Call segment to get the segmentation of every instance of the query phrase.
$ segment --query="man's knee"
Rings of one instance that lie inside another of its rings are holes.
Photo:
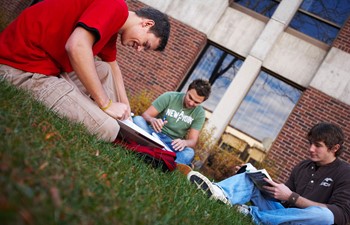
[[[176,153],[178,157],[177,161],[176,162],[189,165],[191,164],[194,158],[195,154],[194,150],[192,148],[188,147],[186,147],[183,151],[177,152]]]
[[[133,118],[133,122],[138,126],[144,130],[149,131],[148,125],[145,119],[141,116],[136,116],[134,117]]]
[[[96,61],[95,64],[96,70],[98,75],[100,79],[100,80],[104,80],[110,73],[111,75],[112,70],[110,65],[108,63],[101,61]]]
[[[133,121],[135,124],[144,123],[146,122],[142,116],[134,116],[133,119]]]
[[[315,217],[311,220],[314,221],[315,223],[316,224],[334,224],[334,216],[332,212],[327,208],[325,207],[312,206],[307,208],[305,208],[311,211],[313,212],[309,212]]]
[[[118,123],[115,119],[111,118],[107,119],[94,133],[96,133],[99,139],[109,142],[111,142],[115,141],[120,129],[120,127]]]
[[[193,148],[189,147],[185,147],[184,151],[186,151],[186,154],[189,156],[194,156],[195,152],[194,152]]]

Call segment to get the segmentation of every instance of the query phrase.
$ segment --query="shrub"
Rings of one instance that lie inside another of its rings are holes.
[[[130,96],[129,94],[129,99],[131,110],[135,115],[141,115],[144,111],[148,110],[147,109],[151,104],[153,100],[154,93],[151,91],[141,90],[138,94]]]
[[[195,158],[193,163],[196,170],[200,170],[204,174],[209,177],[215,180],[222,180],[234,174],[234,166],[239,165],[243,162],[238,159],[235,155],[223,150],[219,147],[217,143],[212,140],[213,129],[209,130],[203,129],[200,134],[198,142],[195,149]]]
[[[200,133],[198,141],[195,148],[194,147],[195,153],[195,155],[193,163],[195,167],[195,169],[200,169],[204,163],[205,163],[211,152],[212,151],[219,146],[216,145],[216,143],[212,143],[212,138],[213,129],[208,131],[207,129],[203,128]]]

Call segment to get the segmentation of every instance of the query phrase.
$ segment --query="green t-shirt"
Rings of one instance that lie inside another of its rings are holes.
[[[205,112],[202,106],[198,106],[194,108],[185,108],[183,102],[186,94],[179,92],[166,92],[157,98],[152,104],[156,108],[159,113],[157,117],[162,119],[165,117],[168,122],[165,125],[161,131],[174,139],[178,138],[183,139],[186,135],[189,129],[192,128],[196,130],[201,130],[205,121]]]

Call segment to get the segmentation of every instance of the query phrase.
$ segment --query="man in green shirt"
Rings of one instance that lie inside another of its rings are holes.
[[[134,123],[151,134],[156,133],[161,140],[173,151],[176,152],[176,162],[183,164],[190,165],[194,157],[194,148],[198,140],[199,134],[205,121],[205,112],[203,108],[200,104],[205,101],[209,97],[211,90],[211,86],[208,81],[199,79],[192,81],[186,93],[178,92],[167,92],[158,97],[146,111],[141,116],[137,116],[133,118]]]

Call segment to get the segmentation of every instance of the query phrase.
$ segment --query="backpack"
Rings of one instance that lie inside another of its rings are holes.
[[[176,163],[175,161],[176,157],[176,153],[171,151],[164,150],[160,148],[145,146],[140,145],[135,142],[131,140],[125,141],[118,138],[114,141],[114,144],[122,145],[123,147],[136,153],[136,155],[142,158],[146,163],[151,164],[152,167],[157,168],[161,168],[163,172],[172,171],[176,169]]]

